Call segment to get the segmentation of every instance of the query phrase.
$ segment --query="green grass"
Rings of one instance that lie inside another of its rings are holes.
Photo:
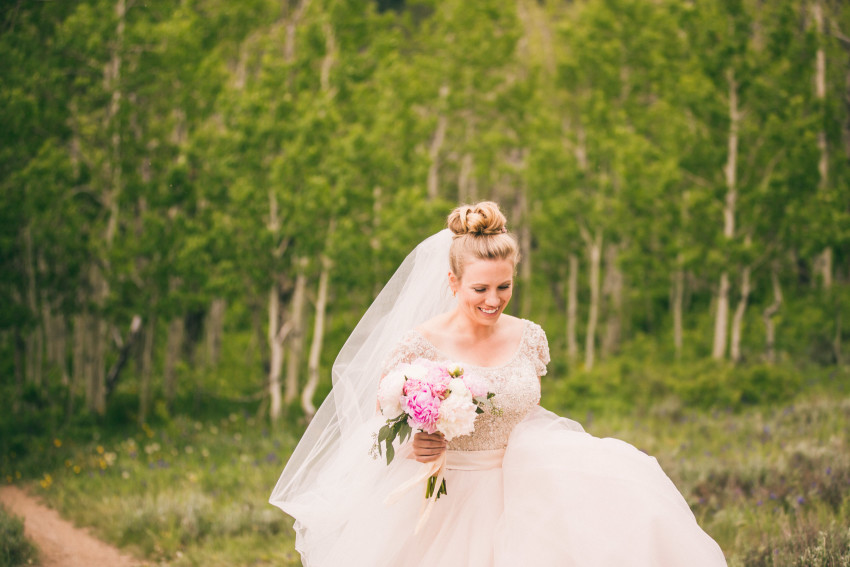
[[[684,494],[703,528],[719,542],[731,565],[762,566],[847,565],[850,560],[850,446],[847,435],[850,424],[850,398],[818,396],[800,398],[793,403],[773,408],[757,408],[739,412],[682,413],[661,403],[654,412],[638,417],[611,417],[592,421],[587,428],[595,435],[622,438],[657,458],[663,468]],[[814,556],[827,558],[815,561]]]
[[[290,519],[266,501],[302,428],[287,422],[275,428],[242,412],[196,420],[182,416],[143,428],[133,426],[76,428],[69,437],[34,437],[24,456],[3,460],[0,470],[7,482],[28,482],[65,516],[82,525],[93,526],[99,536],[153,562],[179,566],[299,565]],[[850,441],[850,398],[841,388],[807,387],[770,404],[738,404],[726,410],[696,410],[672,395],[638,410],[580,408],[573,403],[558,407],[560,384],[549,384],[544,404],[579,420],[593,435],[620,437],[655,457],[683,493],[704,529],[719,542],[732,567],[850,566]]]
[[[37,564],[38,555],[37,550],[33,543],[25,537],[23,523],[21,519],[9,513],[4,507],[0,504],[0,567],[14,567]]]
[[[159,427],[146,426],[125,432],[92,430],[88,439],[60,438],[39,441],[29,460],[39,463],[56,463],[55,467],[39,472],[34,487],[54,507],[78,525],[93,526],[98,536],[148,560],[176,565],[298,565],[290,519],[266,501],[297,438],[283,426],[276,433],[252,418],[234,413],[222,419],[201,422],[179,417]],[[2,471],[7,482],[14,482],[19,470],[33,472],[31,462],[21,460]]]

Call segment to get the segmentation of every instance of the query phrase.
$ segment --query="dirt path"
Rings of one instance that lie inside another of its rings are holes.
[[[57,512],[41,504],[18,487],[12,486],[2,486],[0,490],[0,500],[10,512],[24,519],[26,535],[40,548],[41,566],[46,567],[140,567],[142,563],[126,555],[122,554],[115,548],[97,539],[84,530],[77,528],[67,521],[61,518]]]

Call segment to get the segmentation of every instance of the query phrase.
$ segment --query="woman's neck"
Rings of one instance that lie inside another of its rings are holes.
[[[460,335],[469,337],[478,340],[488,339],[494,335],[500,327],[498,319],[493,325],[483,325],[473,320],[458,309],[450,314],[448,321],[449,325]]]

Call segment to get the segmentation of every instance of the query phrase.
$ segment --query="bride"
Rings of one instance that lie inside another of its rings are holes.
[[[683,497],[654,460],[621,440],[593,438],[576,423],[540,408],[540,377],[545,375],[550,352],[541,326],[503,313],[512,295],[513,278],[519,255],[516,241],[506,230],[506,219],[494,202],[456,208],[448,217],[448,228],[425,240],[410,254],[364,316],[341,351],[333,368],[333,388],[296,448],[269,500],[295,518],[296,546],[306,567],[440,566],[445,567],[570,566],[593,567],[713,567],[727,564],[719,547],[699,526]],[[399,448],[391,465],[369,455],[376,433],[385,421],[376,410],[376,391],[381,378],[398,365],[420,358],[457,363],[487,384],[497,411],[478,415],[474,433],[447,441],[438,434],[419,433]],[[445,461],[447,493],[435,502],[423,527],[414,534],[424,504],[421,485],[393,500],[386,497],[438,460]]]

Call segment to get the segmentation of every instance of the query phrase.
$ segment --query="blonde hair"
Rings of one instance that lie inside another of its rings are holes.
[[[519,260],[519,249],[516,241],[506,228],[506,218],[501,212],[497,203],[490,201],[483,201],[472,205],[462,205],[453,210],[447,218],[447,226],[454,233],[449,255],[450,268],[458,279],[462,278],[464,263],[469,259],[511,260],[515,268]]]

